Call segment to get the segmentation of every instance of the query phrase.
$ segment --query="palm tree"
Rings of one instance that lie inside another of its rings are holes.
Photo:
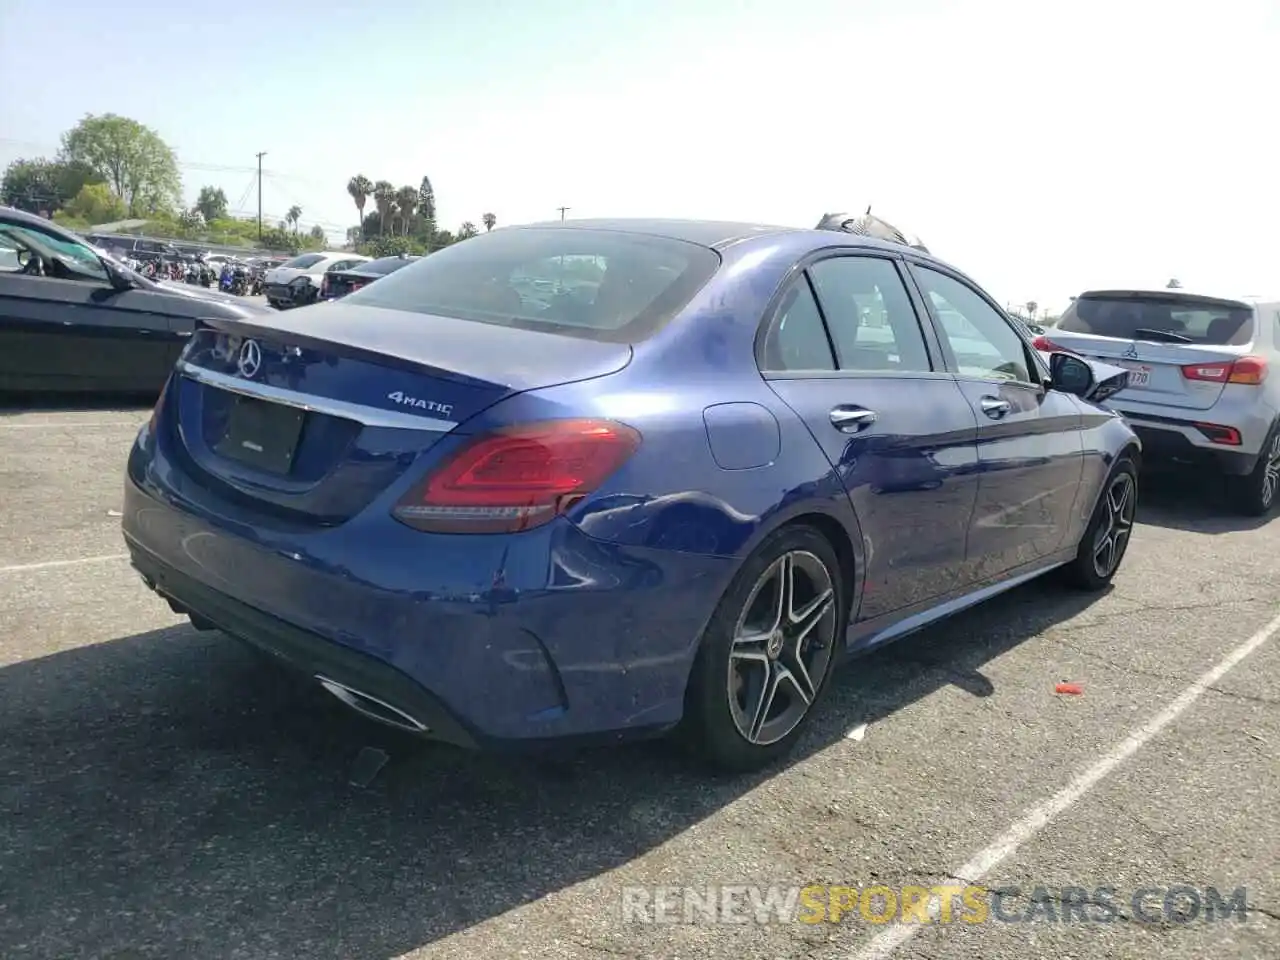
[[[396,192],[396,204],[399,209],[402,223],[402,232],[407,236],[413,215],[418,203],[419,191],[411,186],[403,186]]]
[[[381,180],[374,184],[373,194],[379,217],[379,234],[384,234],[386,230],[386,224],[391,215],[391,209],[393,205],[396,191],[393,185],[389,181]]]
[[[496,216],[492,213],[484,213],[482,217],[482,221],[485,228],[486,232],[491,231],[496,224]]]
[[[292,205],[286,215],[286,222],[292,225],[295,235],[298,233],[298,223],[302,214],[302,210],[299,205]]]
[[[373,184],[364,174],[357,174],[348,181],[347,190],[357,207],[362,232],[364,220],[364,209],[369,195],[373,193]]]

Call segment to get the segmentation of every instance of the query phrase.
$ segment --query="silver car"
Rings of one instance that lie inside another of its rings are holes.
[[[1280,363],[1280,302],[1195,295],[1179,289],[1158,290],[1096,290],[1078,296],[1057,325],[1035,339],[1040,350],[1064,350],[1129,368],[1129,385],[1106,404],[1122,414],[1143,440],[1145,461],[1172,460],[1197,464],[1227,474],[1233,504],[1245,515],[1261,516],[1271,510],[1280,491],[1280,370],[1272,375],[1270,367]]]

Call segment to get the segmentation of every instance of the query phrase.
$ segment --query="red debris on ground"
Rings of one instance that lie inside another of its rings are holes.
[[[1071,683],[1058,683],[1055,688],[1055,692],[1059,694],[1074,695],[1083,695],[1083,690],[1080,685]]]

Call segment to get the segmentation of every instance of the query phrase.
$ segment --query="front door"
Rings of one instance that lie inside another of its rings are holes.
[[[955,590],[964,564],[966,539],[977,491],[976,421],[953,376],[944,370],[936,342],[926,335],[894,257],[858,254],[835,256],[815,263],[793,283],[766,334],[760,366],[775,393],[802,418],[843,481],[863,534],[864,592],[855,618],[868,621]]]
[[[13,389],[102,390],[134,391],[158,388],[184,342],[161,309],[165,297],[144,289],[116,290],[97,255],[89,248],[25,223],[0,222],[0,237],[16,248],[23,262],[0,264],[0,318],[3,322],[3,343],[0,347],[0,380]],[[25,271],[33,252],[40,255],[40,273]]]
[[[1083,469],[1080,411],[1072,398],[1045,388],[1045,372],[1031,348],[1004,315],[974,287],[958,277],[919,263],[910,268],[928,303],[962,391],[973,408],[978,425],[978,448],[981,471],[964,579],[976,583],[1046,558],[1065,545]]]

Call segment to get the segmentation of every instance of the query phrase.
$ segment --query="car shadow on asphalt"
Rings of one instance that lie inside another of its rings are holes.
[[[1138,523],[1170,529],[1205,534],[1227,534],[1257,529],[1268,524],[1275,513],[1262,517],[1250,517],[1239,514],[1233,505],[1228,485],[1224,476],[1179,470],[1145,471],[1140,485],[1137,517]]]
[[[35,413],[70,412],[83,413],[134,411],[144,414],[155,404],[156,394],[138,392],[108,395],[97,393],[88,395],[56,393],[35,395],[0,391],[0,418]]]
[[[414,741],[356,717],[309,683],[289,677],[224,635],[175,627],[71,650],[0,669],[0,947],[4,957],[50,956],[222,958],[229,955],[395,957],[565,887],[621,866],[706,818],[779,771],[734,778],[709,775],[667,741],[590,751],[552,762],[477,755]],[[985,697],[994,690],[983,665],[1096,600],[1043,579],[845,665],[791,760],[793,764],[840,741],[851,727],[885,718],[948,684]],[[390,753],[388,766],[365,788],[350,783],[351,762],[365,745]]]

